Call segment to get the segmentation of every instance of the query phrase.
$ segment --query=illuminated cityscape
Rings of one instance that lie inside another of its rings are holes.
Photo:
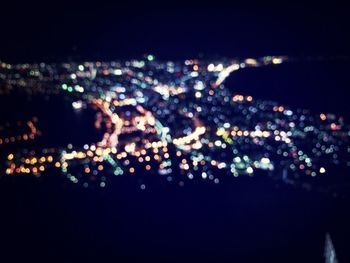
[[[73,1],[21,1],[11,0],[1,4],[0,72],[0,263],[33,262],[40,263],[113,262],[210,263],[233,262],[243,263],[350,262],[350,106],[350,67],[349,6],[338,1],[323,3],[248,3],[244,1]]]
[[[40,117],[34,116],[30,119],[21,119],[0,127],[0,145],[2,160],[0,173],[4,176],[48,176],[55,170],[73,183],[88,187],[108,187],[112,177],[139,174],[144,175],[139,187],[144,191],[147,187],[147,176],[160,176],[159,180],[165,180],[182,188],[189,181],[209,181],[218,185],[225,177],[256,176],[267,176],[274,180],[304,188],[326,191],[332,183],[332,174],[345,171],[350,165],[350,130],[343,118],[327,112],[312,112],[253,97],[249,94],[238,94],[225,86],[225,79],[243,68],[266,67],[278,67],[292,59],[282,56],[266,56],[261,58],[233,59],[225,58],[213,61],[192,59],[183,61],[160,61],[150,54],[141,59],[123,61],[46,64],[13,64],[1,63],[0,78],[2,97],[20,91],[28,96],[65,97],[68,104],[78,113],[92,108],[95,113],[94,128],[103,134],[98,141],[75,145],[73,141],[65,147],[53,144],[45,149],[36,144],[37,137],[45,134],[45,130],[41,130]]]

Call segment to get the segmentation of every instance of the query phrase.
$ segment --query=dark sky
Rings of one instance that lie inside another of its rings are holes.
[[[312,5],[289,5],[275,4],[245,5],[231,4],[227,1],[184,1],[157,3],[148,1],[148,4],[133,1],[112,4],[99,1],[94,4],[83,1],[73,2],[47,1],[47,3],[37,3],[30,1],[26,4],[11,1],[2,7],[1,25],[0,59],[8,61],[30,61],[80,59],[112,59],[138,57],[144,53],[151,52],[161,58],[175,58],[195,57],[201,54],[207,56],[257,56],[271,54],[283,54],[303,56],[308,55],[348,55],[350,45],[349,26],[350,9],[340,4],[332,4],[332,6]]]

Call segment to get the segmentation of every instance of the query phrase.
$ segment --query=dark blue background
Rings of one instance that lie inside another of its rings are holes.
[[[24,260],[48,262],[143,262],[147,261],[206,262],[322,262],[325,233],[330,231],[339,259],[343,262],[349,261],[348,247],[350,234],[348,209],[350,200],[296,189],[262,178],[225,179],[221,184],[186,184],[183,188],[166,184],[156,177],[148,178],[149,184],[145,191],[140,191],[136,177],[120,177],[108,188],[101,190],[84,189],[65,182],[55,173],[39,179],[31,178],[2,178],[0,183],[1,227],[0,257],[6,263],[5,257],[11,257],[13,261]],[[183,59],[201,56],[208,58],[225,56],[236,57],[271,55],[290,55],[304,59],[308,56],[349,56],[348,8],[341,5],[326,6],[314,5],[279,6],[270,4],[255,6],[232,5],[227,2],[186,2],[155,4],[126,3],[93,5],[86,2],[64,3],[16,3],[10,2],[2,8],[2,28],[0,46],[0,59],[11,62],[50,61],[139,58],[143,53],[150,52],[162,59]],[[228,79],[227,86],[231,89],[263,99],[273,99],[293,107],[298,106],[312,109],[315,113],[326,110],[348,117],[349,60],[339,58],[336,62],[306,63],[241,71]],[[57,109],[50,109],[64,120],[71,113]],[[92,135],[87,133],[80,136],[90,141]],[[9,114],[2,109],[1,114]]]

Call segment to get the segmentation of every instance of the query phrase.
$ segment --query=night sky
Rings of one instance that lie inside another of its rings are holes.
[[[113,4],[99,1],[98,5],[81,1],[44,3],[28,2],[24,4],[12,1],[1,8],[2,31],[0,45],[0,59],[8,61],[18,62],[45,60],[43,61],[96,59],[103,59],[107,60],[139,57],[145,53],[153,53],[163,59],[176,59],[203,56],[207,57],[220,56],[241,57],[285,54],[298,56],[315,55],[348,55],[350,43],[349,32],[349,9],[345,5],[337,4],[326,6],[319,3],[311,5],[292,5],[267,3],[254,5],[229,4],[229,1],[176,1],[166,3],[127,1]]]

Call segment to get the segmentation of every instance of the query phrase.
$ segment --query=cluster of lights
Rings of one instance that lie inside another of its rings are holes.
[[[100,141],[79,147],[71,146],[38,151],[37,157],[34,150],[28,157],[28,150],[7,153],[4,173],[8,175],[21,174],[29,174],[40,175],[49,168],[58,169],[73,183],[80,183],[85,187],[96,184],[100,187],[106,187],[108,180],[108,175],[139,174],[147,173],[160,175],[170,182],[178,181],[180,186],[184,185],[184,178],[191,180],[207,180],[219,184],[222,175],[228,174],[236,177],[242,175],[253,176],[257,171],[268,172],[277,171],[275,176],[287,182],[294,182],[318,175],[325,175],[331,167],[347,160],[349,152],[349,130],[342,120],[331,114],[321,113],[317,118],[301,110],[292,111],[287,107],[271,102],[253,100],[252,96],[233,93],[222,84],[231,73],[246,67],[258,67],[272,64],[277,65],[287,61],[286,57],[265,57],[257,59],[211,61],[187,60],[183,62],[157,62],[153,55],[147,55],[144,60],[136,60],[121,62],[108,62],[65,63],[59,66],[45,64],[35,65],[1,65],[0,73],[6,75],[7,88],[25,87],[29,90],[41,87],[38,91],[50,95],[63,94],[72,99],[72,107],[77,110],[93,107],[98,109],[95,125],[97,129],[104,127],[105,131]],[[30,132],[16,137],[0,138],[0,145],[12,142],[17,144],[21,140],[34,140],[38,132],[33,121],[28,121],[27,126]],[[15,76],[18,72],[29,72],[20,80]],[[140,185],[141,190],[146,190],[146,181]],[[42,87],[55,87],[46,90]],[[50,152],[44,156],[39,153]]]

